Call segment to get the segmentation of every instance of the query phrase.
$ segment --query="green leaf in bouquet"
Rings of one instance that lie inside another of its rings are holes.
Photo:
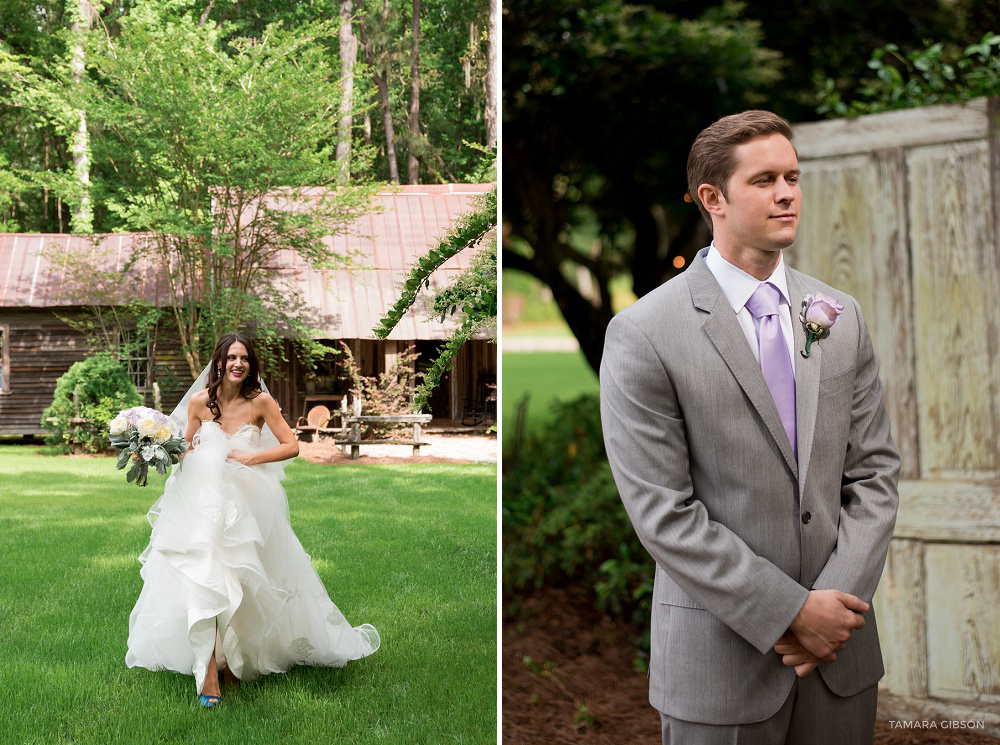
[[[163,460],[158,459],[153,462],[157,471],[161,475],[166,475],[166,466]]]
[[[131,456],[131,452],[127,449],[124,449],[119,452],[116,465],[116,469],[119,470],[123,469],[127,464]]]
[[[131,483],[134,481],[136,481],[141,469],[142,463],[139,461],[134,461],[132,466],[129,470],[126,475],[127,483]]]

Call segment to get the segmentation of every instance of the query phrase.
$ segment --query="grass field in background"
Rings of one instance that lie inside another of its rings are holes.
[[[598,393],[599,387],[597,375],[588,364],[581,352],[532,352],[528,353],[505,353],[502,358],[503,372],[503,382],[501,419],[502,425],[501,430],[503,447],[505,451],[513,444],[518,401],[526,394],[530,395],[526,428],[531,431],[551,416],[550,404],[556,400],[571,400],[583,393]]]
[[[496,741],[496,467],[492,465],[322,466],[296,460],[286,477],[292,524],[330,594],[352,624],[373,623],[383,638],[377,654],[341,669],[300,667],[245,684],[214,709],[198,708],[193,677],[124,667],[129,614],[142,588],[137,557],[149,540],[145,511],[161,492],[164,478],[152,474],[145,490],[127,484],[111,458],[44,457],[25,445],[0,445],[0,676],[0,743],[233,743],[482,743]]]

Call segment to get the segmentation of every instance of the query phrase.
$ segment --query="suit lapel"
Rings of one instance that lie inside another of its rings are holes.
[[[703,250],[695,259],[685,273],[695,306],[709,314],[703,325],[705,331],[760,416],[778,447],[793,475],[797,477],[798,467],[780,417],[762,373],[733,310],[723,294],[719,285],[705,263]]]
[[[799,488],[801,497],[809,465],[816,424],[822,354],[822,345],[815,343],[810,347],[810,358],[802,358],[801,351],[805,349],[805,331],[799,319],[802,301],[811,291],[803,275],[786,266],[786,276],[791,305],[794,336],[796,395],[796,424],[799,473]]]

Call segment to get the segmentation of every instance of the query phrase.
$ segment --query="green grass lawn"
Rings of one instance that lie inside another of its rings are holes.
[[[588,364],[581,352],[534,352],[530,353],[505,353],[502,358],[503,376],[501,427],[503,445],[505,452],[513,442],[518,403],[526,394],[530,396],[526,426],[528,430],[534,429],[551,416],[550,404],[556,400],[570,400],[584,393],[598,393],[599,387],[597,375]]]
[[[296,460],[286,477],[292,524],[335,603],[353,624],[373,623],[383,638],[378,653],[340,669],[300,667],[244,685],[215,709],[199,709],[192,676],[124,667],[129,614],[142,588],[137,557],[149,540],[145,511],[161,492],[164,478],[151,473],[147,489],[127,485],[111,458],[44,457],[24,445],[0,445],[0,738],[0,743],[183,743],[392,743],[485,743],[497,740],[496,466],[320,466]]]

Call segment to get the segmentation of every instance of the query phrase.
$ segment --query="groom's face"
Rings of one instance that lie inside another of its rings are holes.
[[[797,156],[791,143],[783,135],[775,134],[769,136],[756,138],[738,146],[735,151],[737,165],[728,185],[727,196],[721,198],[722,222],[716,226],[717,236],[735,247],[771,251],[780,250],[790,245],[795,239],[801,206],[801,194]],[[723,235],[718,235],[719,228],[723,228]]]

